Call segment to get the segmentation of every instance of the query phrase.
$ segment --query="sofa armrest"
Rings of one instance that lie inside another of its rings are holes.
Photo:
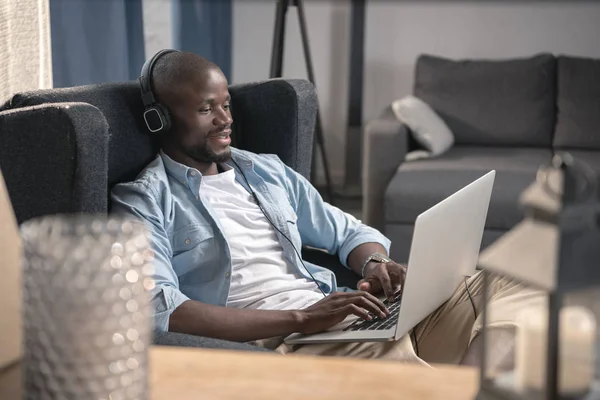
[[[312,155],[314,130],[316,121],[317,105],[317,95],[314,87],[309,81],[298,79],[286,79],[278,78],[259,82],[231,85],[229,89],[232,97],[233,129],[234,146],[256,153],[265,153],[276,154],[287,165],[308,179],[310,174]]]
[[[103,115],[97,108],[85,103],[53,103],[10,110],[0,112],[0,164],[17,219],[19,223],[35,217],[60,213],[106,213],[107,201],[107,162],[108,126]]]
[[[374,228],[382,230],[384,225],[384,197],[387,185],[394,175],[398,167],[402,162],[408,150],[410,137],[408,128],[396,119],[381,117],[369,122],[366,126],[364,132],[362,177],[363,197],[363,221]]]

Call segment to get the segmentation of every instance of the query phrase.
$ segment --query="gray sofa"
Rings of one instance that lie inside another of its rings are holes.
[[[517,201],[520,194],[534,179],[539,166],[550,161],[555,151],[567,151],[600,173],[600,60],[545,54],[539,54],[528,58],[499,60],[451,60],[430,55],[420,55],[416,64],[413,95],[427,102],[447,124],[455,138],[455,145],[442,155],[433,158],[404,162],[405,153],[418,147],[408,128],[397,120],[389,107],[365,126],[362,180],[363,184],[363,217],[365,222],[382,230],[392,241],[391,255],[398,261],[407,261],[409,252],[414,222],[417,215],[491,169],[496,169],[497,174],[486,224],[482,246],[487,246],[523,218]]]

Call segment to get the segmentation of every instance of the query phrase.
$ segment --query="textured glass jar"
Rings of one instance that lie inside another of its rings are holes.
[[[151,338],[151,312],[148,291],[155,287],[151,277],[153,253],[150,249],[148,231],[139,222],[99,216],[51,216],[28,221],[21,228],[24,252],[24,312],[23,316],[24,330],[23,391],[25,399],[124,399],[147,399],[147,353]]]

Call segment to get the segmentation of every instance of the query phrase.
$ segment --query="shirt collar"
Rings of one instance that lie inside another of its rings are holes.
[[[199,171],[193,168],[191,168],[172,159],[161,149],[160,154],[166,169],[168,173],[181,183],[187,186],[187,179],[188,175],[192,170],[197,172],[199,175]]]
[[[201,173],[197,169],[187,166],[176,161],[171,158],[161,149],[160,154],[166,169],[168,173],[181,183],[187,186],[188,178],[192,173],[197,174],[201,177]],[[232,147],[231,149],[232,153],[232,159],[243,169],[251,169],[253,165],[252,161],[242,152]],[[232,168],[236,165],[231,161],[221,164],[221,166],[224,170],[228,170]]]
[[[253,162],[244,152],[232,147],[231,149],[232,153],[232,160],[227,162],[227,166],[232,167],[239,166],[243,170],[248,170],[253,168]]]

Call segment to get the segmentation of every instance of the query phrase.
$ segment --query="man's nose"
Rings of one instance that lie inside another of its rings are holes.
[[[216,114],[213,123],[216,126],[229,125],[232,123],[232,119],[228,111],[223,109],[218,113]]]

